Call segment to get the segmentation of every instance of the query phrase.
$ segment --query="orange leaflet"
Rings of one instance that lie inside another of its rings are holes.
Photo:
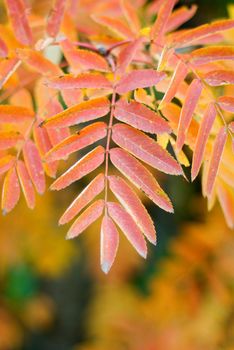
[[[205,24],[195,28],[183,32],[179,35],[174,38],[174,42],[171,44],[175,47],[178,47],[190,45],[193,42],[207,36],[214,34],[218,32],[223,31],[230,29],[234,27],[234,20],[220,20],[209,24]]]
[[[101,267],[104,273],[108,273],[115,259],[118,248],[119,242],[119,234],[117,229],[114,223],[110,217],[106,216],[104,216],[102,222],[101,229],[100,250],[100,257]]]
[[[45,178],[42,164],[38,150],[32,140],[28,140],[25,144],[23,148],[23,155],[25,163],[27,169],[31,179],[36,189],[39,194],[43,194],[45,190]]]
[[[234,84],[234,72],[230,70],[216,70],[208,72],[204,75],[204,79],[209,85],[213,86],[217,86],[230,84]]]
[[[84,148],[105,137],[107,133],[107,127],[106,123],[101,122],[97,122],[87,126],[80,131],[76,134],[68,137],[51,149],[47,154],[45,158],[49,162],[54,160],[63,159],[70,155],[72,153]]]
[[[192,62],[192,64],[196,65],[200,65],[215,61],[222,60],[233,60],[234,58],[234,47],[230,46],[209,46],[211,47],[206,47],[198,49],[193,51],[190,55]]]
[[[14,164],[16,160],[16,157],[11,155],[6,155],[0,158],[0,175],[4,173],[10,169]]]
[[[197,6],[196,5],[192,5],[191,8],[187,8],[186,6],[183,6],[173,12],[169,18],[166,25],[166,32],[170,32],[174,30],[186,22],[193,17],[197,10]]]
[[[226,126],[223,126],[219,131],[217,135],[214,143],[212,152],[211,157],[209,162],[208,173],[206,183],[206,191],[207,196],[210,196],[212,192],[220,163],[227,137],[227,131]]]
[[[100,118],[108,113],[110,109],[110,103],[108,99],[104,97],[98,98],[83,102],[77,105],[71,107],[62,112],[59,113],[49,119],[46,120],[41,124],[50,127],[56,128],[60,128],[77,124],[81,123]]]
[[[162,42],[163,36],[165,32],[168,21],[174,6],[176,2],[176,0],[168,0],[163,2],[159,10],[156,20],[151,29],[150,36],[151,40],[156,42],[157,43],[161,44]]]
[[[146,237],[151,243],[156,244],[156,233],[154,225],[152,220],[143,204],[136,194],[131,188],[121,177],[113,176],[109,176],[108,178],[111,191],[112,191],[121,204],[125,209],[129,213],[136,223],[137,225]]]
[[[112,138],[115,143],[126,150],[153,167],[168,174],[179,175],[183,173],[181,167],[173,157],[156,142],[151,138],[147,136],[143,133],[127,125],[121,124],[115,124],[113,128],[112,134]]]
[[[108,28],[108,29],[112,31],[119,36],[124,39],[130,39],[134,37],[134,33],[131,30],[125,23],[125,22],[121,20],[116,18],[99,15],[91,15],[92,19],[99,24],[104,26]]]
[[[218,103],[220,107],[224,110],[229,112],[232,113],[234,112],[234,97],[230,96],[222,96],[218,98]]]
[[[140,22],[138,18],[136,10],[130,2],[126,0],[121,0],[120,5],[121,3],[121,8],[128,24],[133,32],[134,32],[138,33],[140,29]]]
[[[142,44],[143,40],[141,37],[131,42],[124,47],[119,54],[117,60],[117,73],[121,75],[122,74],[123,74],[128,66],[132,61],[136,55],[137,52],[140,48]]]
[[[33,209],[35,205],[35,194],[32,182],[31,181],[28,171],[23,161],[19,160],[17,163],[17,171],[20,182],[24,195],[25,199],[27,204],[30,209]]]
[[[130,125],[140,130],[150,133],[160,134],[165,132],[170,134],[171,129],[166,121],[161,117],[150,109],[140,103],[133,101],[129,103],[122,99],[117,102],[115,106],[114,114],[117,119]]]
[[[34,112],[27,108],[19,106],[7,105],[0,105],[0,123],[11,123],[16,124],[24,122],[30,120],[34,117]]]
[[[16,171],[14,167],[8,171],[3,183],[2,196],[2,203],[1,201],[3,215],[4,215],[11,211],[15,206],[19,200],[20,196],[20,187]]]
[[[62,216],[59,221],[59,224],[62,225],[70,221],[86,206],[99,194],[103,191],[105,182],[105,178],[103,173],[101,173],[95,177],[89,184],[75,199],[67,209]]]
[[[100,74],[96,73],[83,73],[76,76],[71,75],[67,75],[51,78],[45,82],[46,84],[49,88],[60,89],[79,89],[83,88],[98,89],[111,89],[111,84],[109,80],[104,76]]]
[[[119,227],[125,235],[126,237],[140,255],[144,258],[146,258],[147,254],[147,248],[145,240],[140,230],[130,215],[125,211],[120,204],[112,202],[107,202],[108,213],[110,216]]]
[[[148,169],[144,167],[141,163],[127,152],[122,149],[118,148],[114,148],[110,150],[110,157],[111,161],[116,168],[134,184],[137,188],[141,190],[157,205],[164,210],[169,212],[173,212],[173,208],[169,198],[159,185],[153,175],[149,171]]]
[[[5,58],[8,54],[8,49],[6,44],[0,37],[0,56],[1,58]]]
[[[123,94],[138,88],[142,88],[154,86],[155,85],[160,81],[166,77],[166,73],[157,71],[152,69],[140,69],[138,70],[134,70],[122,77],[118,83],[116,87],[116,92],[119,94]]]
[[[204,115],[199,128],[198,134],[196,140],[193,156],[191,175],[192,175],[192,180],[194,180],[198,173],[201,166],[204,154],[206,144],[211,131],[212,126],[214,122],[216,115],[216,109],[213,103],[211,103],[207,108]]]
[[[14,58],[6,58],[0,61],[0,88],[2,88],[2,87],[16,70],[19,66],[21,62],[20,62],[18,58],[12,57]]]
[[[234,227],[234,197],[231,189],[222,182],[220,180],[217,184],[217,193],[220,204],[223,210],[224,215],[227,223],[230,228],[233,229]]]
[[[44,57],[42,53],[31,49],[26,48],[22,49],[18,48],[17,51],[17,55],[21,60],[39,73],[46,76],[53,75],[61,75],[62,72],[59,67],[46,58]]]
[[[67,234],[67,239],[71,239],[77,236],[83,232],[85,230],[95,221],[101,216],[104,208],[104,200],[97,200],[84,211],[75,221],[69,230]]]
[[[94,170],[103,163],[105,154],[105,149],[101,146],[97,146],[96,148],[84,156],[70,168],[53,183],[50,188],[53,190],[59,190],[67,187],[72,183],[80,179]]]
[[[181,110],[179,123],[178,127],[177,136],[176,146],[178,151],[180,151],[185,142],[186,134],[191,122],[193,115],[195,109],[202,91],[203,86],[201,81],[197,79],[194,79],[190,85],[187,90],[186,96]]]
[[[18,142],[23,140],[24,139],[22,135],[18,132],[14,132],[12,131],[10,132],[0,132],[0,150],[5,150],[16,146]]]
[[[89,50],[79,49],[77,49],[67,38],[60,43],[64,54],[69,63],[73,70],[77,70],[84,69],[88,70],[90,69],[100,71],[107,72],[110,70],[107,62],[106,59],[97,53]]]
[[[32,43],[32,32],[30,27],[28,21],[26,14],[27,10],[25,6],[25,4],[23,0],[5,0],[8,14],[16,37],[22,44],[27,45],[31,45]]]
[[[173,74],[167,89],[164,94],[163,98],[160,103],[159,108],[163,108],[163,106],[167,103],[171,102],[171,101],[175,96],[177,92],[178,88],[180,84],[185,78],[188,72],[188,69],[184,62],[180,60],[177,65],[175,70]]]
[[[58,33],[63,19],[65,9],[66,1],[67,0],[55,0],[54,3],[53,7],[47,20],[47,24],[46,29],[48,35],[55,38]]]

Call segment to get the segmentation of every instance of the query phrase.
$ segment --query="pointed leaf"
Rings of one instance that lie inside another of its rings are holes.
[[[108,273],[115,259],[118,248],[119,242],[119,234],[117,229],[114,223],[110,217],[106,216],[102,219],[101,232],[100,253],[101,267],[104,273]]]
[[[77,236],[83,232],[85,230],[94,222],[101,216],[104,208],[104,200],[97,200],[82,213],[75,221],[69,230],[67,234],[67,239],[71,239]]]
[[[140,255],[144,258],[146,258],[147,254],[147,248],[145,240],[140,230],[130,215],[124,210],[120,204],[112,202],[108,202],[107,204],[108,212],[111,217],[114,221],[119,227],[125,235],[126,237]]]
[[[44,121],[41,125],[45,125],[49,127],[59,128],[73,125],[81,123],[100,118],[108,113],[110,109],[110,104],[107,98],[103,97],[97,98],[92,100],[86,101],[79,104],[71,107]]]
[[[110,157],[111,161],[117,169],[133,183],[137,188],[141,190],[157,205],[164,210],[169,212],[173,212],[173,208],[169,198],[166,194],[161,188],[154,177],[149,171],[149,170],[142,165],[138,160],[125,151],[119,148],[114,148],[110,150]]]
[[[230,46],[212,46],[210,47],[206,47],[198,49],[193,51],[190,56],[191,56],[192,64],[196,65],[196,66],[219,60],[233,60],[234,58],[234,47]]]
[[[211,103],[207,108],[204,115],[201,123],[199,129],[197,137],[194,151],[193,155],[192,168],[191,172],[192,176],[192,180],[194,180],[198,173],[201,166],[205,150],[205,147],[213,124],[216,116],[216,109],[213,103]]]
[[[227,223],[230,228],[233,229],[234,227],[234,197],[231,191],[232,190],[223,184],[224,183],[219,182],[217,185],[217,193],[219,201],[221,206]]]
[[[104,161],[105,153],[105,149],[101,146],[97,146],[96,148],[84,156],[79,160],[70,168],[53,183],[50,188],[53,190],[59,190],[69,186],[72,183],[80,179],[94,170],[101,165]]]
[[[27,204],[30,209],[33,209],[35,205],[35,194],[32,182],[31,181],[28,171],[23,161],[18,161],[17,164],[17,172],[20,182],[22,188]]]
[[[234,113],[234,97],[230,96],[222,96],[218,98],[218,103],[221,108],[226,111],[232,113]]]
[[[14,132],[13,131],[9,132],[0,132],[0,150],[5,150],[10,148],[16,146],[18,142],[23,140],[24,139],[22,135],[18,132]]]
[[[209,85],[213,86],[217,86],[230,84],[234,84],[234,72],[230,70],[215,70],[205,74],[204,79]]]
[[[7,105],[0,105],[0,123],[11,123],[16,124],[24,122],[30,120],[34,117],[34,113],[29,109],[24,107],[19,106]]]
[[[99,24],[104,26],[106,27],[122,38],[125,39],[133,38],[134,35],[130,28],[125,24],[125,22],[117,18],[112,17],[108,16],[100,15],[92,15],[92,19]]]
[[[4,180],[2,192],[2,210],[4,215],[11,211],[15,206],[19,200],[20,196],[20,188],[18,179],[16,171],[14,167],[8,171],[8,172]]]
[[[140,30],[140,23],[135,7],[127,0],[121,0],[121,8],[128,24],[133,32],[134,32],[138,33]]]
[[[108,178],[111,191],[112,191],[121,204],[134,220],[139,228],[151,243],[156,244],[156,234],[153,222],[146,209],[136,194],[131,188],[121,177],[113,176],[109,176]]]
[[[54,0],[54,4],[49,16],[47,20],[47,24],[46,29],[47,34],[52,37],[56,37],[59,32],[60,26],[62,22],[64,14],[66,2],[66,0]]]
[[[50,150],[45,157],[47,161],[51,161],[60,159],[64,159],[72,153],[84,148],[105,137],[107,133],[107,124],[102,122],[98,122],[93,124],[89,125],[77,133],[79,134],[72,135],[65,139]]]
[[[174,6],[176,2],[176,0],[166,0],[168,1],[164,1],[159,10],[156,20],[151,29],[150,36],[151,40],[156,42],[157,43],[161,44],[162,42],[163,36],[165,32],[168,21]]]
[[[124,73],[127,68],[134,58],[137,52],[140,48],[142,44],[143,40],[143,38],[139,37],[139,38],[131,42],[125,47],[122,49],[118,56],[117,63],[117,71],[120,75]]]
[[[155,70],[151,69],[140,69],[138,70],[134,70],[127,74],[122,78],[120,80],[117,85],[116,90],[117,94],[123,94],[133,90],[137,88],[141,88],[150,87],[155,85],[160,81],[166,77],[166,74],[163,72],[159,72]]]
[[[104,174],[101,173],[95,177],[89,184],[75,199],[67,209],[62,216],[59,221],[59,224],[62,225],[72,220],[75,216],[79,214],[79,212],[93,200],[96,196],[102,192],[104,188],[105,180]]]
[[[166,32],[170,32],[181,26],[183,24],[189,20],[193,17],[197,10],[197,6],[195,5],[193,5],[189,8],[185,7],[187,6],[182,6],[173,12],[169,18],[166,27]]]
[[[16,157],[11,155],[6,155],[0,158],[0,175],[4,173],[10,169],[14,164],[16,160]]]
[[[170,133],[171,129],[165,120],[153,111],[142,104],[134,101],[128,103],[124,100],[119,100],[115,106],[114,114],[117,119],[130,125],[140,130],[150,133],[160,134],[161,133]]]
[[[19,59],[15,57],[11,58],[7,58],[0,61],[0,90],[2,87],[8,80],[17,69],[21,63]]]
[[[182,170],[180,166],[172,156],[158,144],[154,140],[147,136],[143,133],[129,126],[122,124],[115,124],[112,130],[112,138],[115,143],[126,150],[153,167],[168,174],[172,174],[177,175],[182,174]]]

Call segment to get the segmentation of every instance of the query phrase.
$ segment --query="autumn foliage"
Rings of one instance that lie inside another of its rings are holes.
[[[18,202],[22,193],[29,208],[34,208],[36,201],[35,193],[43,194],[46,189],[46,176],[56,178],[49,188],[53,190],[62,190],[94,171],[93,180],[79,193],[60,218],[59,223],[64,225],[74,219],[66,238],[75,238],[101,217],[100,244],[102,270],[107,273],[114,261],[118,247],[120,229],[141,256],[146,257],[147,253],[146,239],[156,245],[156,232],[154,224],[142,202],[142,193],[163,210],[173,213],[173,204],[157,180],[157,171],[170,175],[188,177],[188,171],[183,167],[190,167],[192,182],[200,172],[202,180],[202,193],[207,199],[210,210],[218,200],[221,206],[228,226],[234,228],[233,160],[234,144],[233,136],[234,130],[233,114],[234,110],[234,51],[231,33],[234,27],[234,20],[223,19],[191,29],[177,29],[195,14],[196,7],[176,7],[177,0],[158,0],[147,5],[141,0],[101,1],[76,1],[70,0],[40,1],[39,10],[22,0],[5,0],[8,22],[0,27],[0,148],[0,172],[2,179],[2,210],[4,214],[10,212]],[[57,175],[57,169],[62,169],[62,174]]]

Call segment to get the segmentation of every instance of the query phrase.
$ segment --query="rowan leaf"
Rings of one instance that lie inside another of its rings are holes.
[[[106,216],[104,216],[102,222],[101,229],[100,250],[100,259],[101,267],[104,273],[108,273],[115,259],[118,248],[119,242],[119,234],[117,229],[114,223],[110,217]]]
[[[222,96],[218,98],[218,105],[224,110],[231,113],[234,113],[234,97],[230,96]]]
[[[15,206],[19,200],[20,196],[20,187],[15,167],[12,167],[8,172],[5,178],[3,183],[2,194],[2,200],[1,202],[3,215],[4,215],[11,211]]]
[[[186,134],[191,122],[193,115],[195,109],[202,91],[203,86],[201,81],[197,79],[194,79],[190,85],[189,85],[183,105],[181,110],[179,123],[177,133],[177,137],[176,146],[178,151],[180,151],[185,142]]]
[[[231,70],[215,70],[209,72],[204,75],[204,79],[208,85],[209,84],[211,86],[217,86],[230,84],[234,84],[234,72]]]
[[[64,159],[72,153],[84,148],[105,137],[107,133],[107,127],[106,123],[101,122],[97,122],[90,125],[80,130],[77,134],[69,136],[61,142],[54,147],[46,154],[45,159],[50,162],[55,160]]]
[[[193,5],[189,8],[185,6],[182,6],[174,11],[173,11],[168,20],[166,26],[166,32],[170,32],[181,26],[183,24],[189,20],[193,17],[197,10],[197,6],[195,5]]]
[[[27,108],[19,106],[9,105],[0,105],[0,123],[11,123],[15,124],[22,123],[26,121],[31,121],[34,116],[34,112]]]
[[[117,63],[117,70],[118,74],[122,75],[126,70],[127,68],[134,58],[137,52],[140,48],[143,42],[143,38],[141,37],[139,37],[128,44],[122,49],[118,56]]]
[[[122,99],[117,102],[115,106],[114,115],[117,119],[130,125],[140,130],[150,133],[154,134],[169,133],[172,131],[166,121],[160,116],[142,104],[138,102],[132,101],[129,103]]]
[[[224,215],[227,223],[230,228],[233,229],[234,227],[234,211],[233,200],[233,196],[230,189],[222,183],[219,181],[217,185],[217,193],[220,204],[223,210]]]
[[[52,184],[50,188],[53,190],[59,190],[67,187],[74,182],[80,179],[94,170],[101,165],[104,161],[105,153],[105,149],[101,146],[97,146],[96,148],[88,153],[79,160],[63,174]]]
[[[52,37],[56,37],[59,32],[60,27],[63,19],[65,9],[66,1],[67,0],[54,0],[53,8],[52,8],[49,16],[47,20],[46,31],[48,35]]]
[[[154,177],[144,165],[139,162],[139,161],[124,150],[119,148],[112,148],[110,151],[110,159],[113,164],[123,175],[127,177],[129,181],[133,183],[137,188],[141,190],[158,206],[168,212],[173,212],[173,208],[169,198],[159,185]]]
[[[11,58],[6,58],[0,61],[0,90],[2,87],[8,80],[17,69],[21,63],[19,59],[15,57]]]
[[[222,60],[233,60],[234,58],[234,47],[230,46],[209,46],[211,47],[206,47],[195,50],[190,54],[192,62],[193,65],[197,66],[211,62]]]
[[[49,119],[45,120],[42,124],[48,127],[59,128],[70,126],[100,118],[100,117],[104,116],[109,112],[110,108],[110,103],[106,97],[98,98],[83,102],[77,105],[71,107],[57,114]]]
[[[147,136],[143,133],[127,125],[121,124],[115,124],[112,130],[112,138],[115,143],[146,163],[159,170],[164,172],[168,174],[179,175],[183,173],[180,166],[172,156],[151,138]]]
[[[70,221],[84,208],[98,195],[103,191],[105,183],[105,178],[103,173],[101,173],[95,177],[84,189],[75,199],[71,204],[66,210],[62,216],[59,221],[59,224],[62,225]]]
[[[71,239],[76,237],[84,231],[94,222],[101,216],[104,208],[104,200],[97,200],[84,211],[75,221],[69,230],[67,234],[67,239]]]
[[[35,207],[35,194],[32,182],[31,183],[31,179],[27,169],[23,161],[19,160],[17,163],[17,172],[18,176],[24,195],[26,202],[29,208],[32,209]]]
[[[195,148],[193,153],[192,168],[191,172],[192,178],[193,181],[196,177],[198,173],[201,166],[205,150],[205,147],[213,125],[216,115],[217,114],[216,109],[213,103],[209,104],[206,110],[200,125],[195,145]]]
[[[109,176],[108,178],[111,191],[112,191],[121,204],[134,220],[134,221],[146,237],[151,243],[156,244],[156,233],[153,222],[148,213],[146,209],[136,194],[131,188],[121,177],[113,176]]]
[[[16,161],[16,157],[12,155],[5,155],[0,158],[0,175],[4,173],[10,169],[14,165]]]
[[[116,92],[119,94],[123,94],[136,89],[137,88],[141,88],[150,87],[155,85],[160,81],[166,77],[166,74],[163,72],[159,72],[155,70],[151,69],[137,69],[139,70],[134,70],[127,74],[123,76],[117,84],[116,88]]]
[[[113,32],[118,36],[124,39],[130,39],[134,37],[134,35],[130,28],[125,24],[125,22],[117,18],[112,17],[108,17],[104,15],[96,15],[96,14],[91,16],[94,21],[99,24],[106,27]]]
[[[121,0],[120,3],[121,4],[121,8],[128,24],[133,32],[134,32],[138,33],[140,29],[140,22],[137,15],[135,7],[127,0]]]
[[[24,139],[22,135],[18,132],[10,131],[12,132],[0,132],[0,150],[5,150],[16,146],[18,142],[23,140]]]
[[[140,230],[130,215],[125,211],[120,204],[112,202],[107,202],[108,213],[110,216],[125,235],[126,237],[140,255],[144,258],[146,258],[147,254],[147,248],[145,240]]]

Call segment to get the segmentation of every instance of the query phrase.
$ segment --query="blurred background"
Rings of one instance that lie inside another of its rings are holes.
[[[149,246],[149,255],[146,261],[142,260],[122,235],[118,255],[113,267],[106,277],[99,268],[99,221],[77,240],[65,241],[66,227],[57,227],[57,220],[75,195],[89,180],[73,187],[69,193],[48,193],[42,198],[38,196],[36,209],[31,212],[22,201],[10,215],[0,217],[0,350],[158,350],[234,350],[234,235],[227,227],[218,204],[211,213],[207,212],[206,203],[201,196],[200,183],[198,178],[193,184],[185,182],[182,178],[169,177],[160,179],[175,206],[175,215],[171,215],[148,203],[146,205],[156,225],[158,237],[157,247]],[[194,26],[218,18],[227,16],[227,6],[232,1],[216,0],[184,1],[178,3],[188,5],[197,4],[199,9],[194,19],[189,22],[187,26]]]

